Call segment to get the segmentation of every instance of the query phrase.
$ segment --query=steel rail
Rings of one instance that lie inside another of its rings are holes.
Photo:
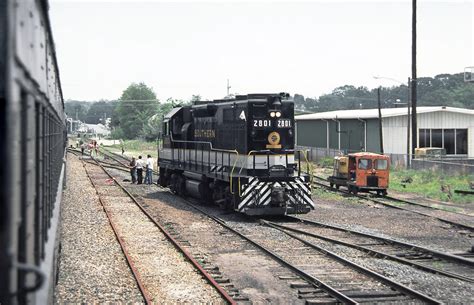
[[[124,172],[129,172],[129,170],[122,166],[118,166],[107,163],[102,162],[103,161],[99,161],[97,162],[101,162],[103,166],[106,168],[112,168],[117,170],[126,171]],[[98,165],[95,163],[83,160],[82,160],[83,162],[96,166]]]
[[[192,256],[188,251],[179,245],[179,244],[163,226],[155,220],[128,190],[120,183],[97,161],[97,165],[101,167],[104,172],[127,194],[140,209],[149,219],[149,220],[155,224],[166,237],[174,246],[177,250],[184,254],[184,255],[192,264],[206,279],[219,293],[229,304],[237,304],[232,298],[214,279]]]
[[[116,153],[104,148],[102,148],[99,152],[117,162],[128,168],[130,168],[128,164],[124,163],[116,158],[122,158],[122,159],[127,161],[128,162],[132,161],[126,157],[122,156],[117,153]],[[152,173],[156,175],[159,175],[159,171],[153,170],[152,169]],[[102,151],[105,151],[109,154],[106,154]]]
[[[473,215],[471,215],[464,213],[453,211],[446,210],[432,206],[423,204],[421,203],[411,201],[404,199],[393,197],[388,195],[382,196],[377,195],[377,197],[382,199],[386,199],[398,202],[421,207],[429,209],[441,211],[456,214],[470,217],[474,217]],[[313,176],[322,181],[330,182],[326,178],[318,176]],[[440,205],[447,206],[446,204],[438,203],[435,204]],[[366,195],[361,197],[366,198]],[[460,206],[455,206],[458,207]]]
[[[129,254],[126,246],[119,234],[117,229],[108,210],[102,200],[102,198],[99,193],[96,185],[93,181],[84,163],[83,165],[84,169],[89,179],[95,190],[98,197],[100,203],[107,217],[109,223],[119,244],[128,264],[137,283],[140,291],[144,299],[146,304],[152,304],[151,298],[149,293],[144,286],[140,275],[134,264],[132,259]]]
[[[445,212],[452,213],[469,217],[473,217],[474,219],[474,215],[472,215],[455,211],[443,210],[445,209],[438,208],[434,206],[427,205],[420,203],[415,202],[404,199],[398,198],[391,196],[386,195],[388,196],[379,197],[379,198],[386,199],[398,202],[422,207],[431,209]],[[444,204],[440,203],[436,203],[434,204],[449,207],[449,205]],[[456,207],[460,207],[458,206],[453,206]]]
[[[384,241],[389,243],[396,244],[406,247],[410,247],[422,251],[431,253],[438,257],[464,264],[470,266],[474,266],[474,261],[463,257],[447,253],[432,249],[430,249],[417,245],[385,237],[378,236],[370,234],[344,228],[336,225],[332,225],[319,222],[298,217],[292,216],[286,216],[287,218],[304,223],[322,227],[326,227],[346,232]]]
[[[279,228],[315,238],[349,247],[362,251],[374,257],[380,257],[388,259],[407,265],[411,266],[424,271],[436,274],[440,274],[449,277],[458,279],[469,282],[474,282],[474,278],[469,277],[431,267],[402,258],[383,252],[355,244],[332,238],[318,234],[290,227],[273,222],[267,221],[271,225]]]
[[[218,218],[207,213],[192,203],[188,200],[181,198],[185,202],[192,207],[216,222],[225,228],[249,242],[266,253],[271,257],[279,262],[283,265],[292,270],[303,278],[317,286],[327,291],[329,295],[330,295],[339,301],[343,302],[347,304],[358,304],[357,302],[341,293],[334,288],[320,280],[298,268],[292,265],[288,262],[273,252],[267,249],[260,244],[252,240],[243,234],[229,226],[222,220]],[[120,185],[113,177],[109,174],[110,177]],[[157,184],[156,184],[159,188],[166,189]],[[129,192],[125,189],[124,189],[127,193]],[[139,207],[143,210],[145,208]],[[148,213],[145,211],[146,215]]]
[[[265,220],[261,220],[262,223],[268,226],[280,231],[310,247],[333,258],[343,264],[364,274],[376,279],[381,282],[390,287],[394,288],[403,294],[408,295],[416,299],[421,300],[428,303],[435,304],[442,304],[442,302],[438,300],[432,298],[422,293],[412,289],[400,283],[394,281],[380,274],[360,265],[349,260],[331,251],[325,249],[321,247],[286,231],[276,226]]]
[[[105,156],[112,159],[113,160],[121,164],[126,167],[129,167],[129,165],[125,163],[121,162],[123,161],[118,160],[116,156],[113,156],[113,153],[110,151],[103,148],[99,150],[99,154],[100,153]],[[108,154],[104,153],[105,150]],[[126,160],[123,156],[122,158]]]
[[[332,287],[328,284],[317,278],[311,275],[299,268],[293,265],[272,251],[247,236],[239,231],[226,224],[225,221],[215,216],[211,215],[205,211],[195,205],[188,200],[184,199],[187,204],[216,222],[233,233],[249,242],[250,243],[267,254],[273,259],[277,261],[282,265],[288,268],[294,272],[307,281],[318,287],[323,289],[331,296],[337,300],[346,304],[358,304],[358,302]]]
[[[440,217],[409,209],[398,206],[385,202],[367,196],[363,196],[358,194],[353,194],[348,191],[337,189],[332,188],[328,185],[314,181],[313,180],[313,184],[324,187],[329,190],[333,192],[337,192],[362,199],[368,200],[373,202],[379,204],[392,208],[410,212],[424,216],[433,218],[445,223],[459,227],[464,229],[469,230],[474,232],[474,227],[468,225],[453,221]],[[470,215],[465,215],[468,216]]]

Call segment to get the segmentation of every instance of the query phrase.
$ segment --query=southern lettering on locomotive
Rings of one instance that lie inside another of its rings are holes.
[[[164,119],[162,145],[159,149],[160,185],[168,186],[176,193],[205,199],[247,214],[275,214],[306,213],[313,208],[310,187],[310,176],[308,172],[304,172],[298,164],[304,155],[294,149],[294,103],[285,92],[278,94],[251,94],[238,96],[234,99],[217,100],[205,102],[197,102],[191,106],[174,108]]]

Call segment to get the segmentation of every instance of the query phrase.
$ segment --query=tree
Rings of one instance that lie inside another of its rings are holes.
[[[89,107],[90,107],[90,103],[89,103],[85,101],[80,101],[68,100],[66,101],[65,102],[65,111],[67,115],[75,120],[76,119],[77,119],[83,122],[85,121]]]
[[[92,103],[87,113],[87,115],[85,119],[85,122],[91,124],[96,124],[101,123],[105,125],[104,117],[105,118],[111,118],[117,105],[117,102],[100,101],[98,102]]]
[[[147,123],[143,127],[141,132],[141,136],[147,140],[150,141],[157,139],[161,130],[162,123],[163,121],[163,117],[176,105],[173,99],[169,98],[166,103],[160,104],[159,105],[157,113],[148,119]]]
[[[125,138],[132,139],[137,138],[142,132],[145,125],[152,116],[159,112],[159,102],[156,98],[156,95],[152,88],[149,87],[143,83],[133,83],[124,90],[119,100],[119,103],[116,109],[116,112],[113,118],[113,125],[118,126],[122,131]]]
[[[295,94],[293,100],[294,100],[295,108],[295,109],[299,110],[304,111],[306,110],[305,105],[305,100],[304,96],[299,94]]]
[[[191,100],[191,102],[200,101],[201,101],[201,96],[199,95],[192,95]]]
[[[463,73],[456,74],[441,74],[434,77],[419,77],[417,80],[417,88],[418,104],[424,106],[441,106],[462,107],[474,109],[474,83],[465,83],[463,79]],[[376,88],[371,90],[365,87],[357,87],[350,85],[336,87],[331,93],[322,95],[318,98],[306,98],[304,104],[300,106],[301,95],[295,94],[295,105],[301,110],[318,112],[349,109],[365,109],[377,107],[377,103]],[[382,87],[381,95],[384,108],[392,108],[397,107],[397,102],[403,103],[407,103],[408,99],[408,88],[406,84],[390,87]],[[298,95],[298,102],[296,99]]]

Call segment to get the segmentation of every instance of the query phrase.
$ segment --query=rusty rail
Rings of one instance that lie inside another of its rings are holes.
[[[110,225],[114,233],[116,238],[119,243],[123,253],[135,279],[138,285],[140,291],[144,299],[146,304],[152,304],[152,302],[149,293],[144,286],[141,279],[140,275],[138,271],[135,267],[133,262],[129,254],[126,246],[119,235],[115,225],[111,217],[109,212],[105,206],[95,184],[92,179],[88,172],[85,164],[83,162],[84,169],[89,179],[95,190],[99,200],[105,212],[108,219]]]
[[[134,202],[140,209],[149,219],[150,221],[154,223],[167,238],[175,247],[179,251],[184,254],[184,255],[192,264],[219,293],[229,304],[235,305],[236,303],[232,298],[214,279],[192,256],[188,251],[179,245],[179,244],[162,225],[157,222],[145,209],[127,189],[120,183],[106,170],[102,164],[92,157],[92,158],[103,171],[124,191]]]

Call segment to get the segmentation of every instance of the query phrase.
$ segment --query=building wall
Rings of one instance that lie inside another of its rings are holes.
[[[367,137],[365,150],[372,152],[380,152],[379,137],[379,128],[378,119],[366,119],[366,131],[364,128],[364,123],[356,119],[339,120],[341,134],[337,132],[337,122],[333,120],[328,121],[318,120],[297,120],[297,145],[326,148],[327,144],[326,127],[329,123],[329,148],[345,150],[349,149],[354,151],[359,150],[364,150],[365,132]],[[474,116],[467,114],[440,111],[438,112],[425,113],[417,115],[418,122],[418,129],[468,129],[468,157],[474,158]],[[387,117],[382,119],[383,137],[384,153],[403,154],[407,154],[407,115],[403,116]],[[349,133],[351,137],[349,141]]]
[[[327,143],[326,122],[321,120],[317,120],[313,121],[297,121],[297,136],[296,143],[301,146],[322,147],[326,147]]]
[[[384,151],[385,153],[406,154],[407,150],[407,116],[398,116],[394,117],[382,118],[383,141]]]
[[[471,124],[468,130],[468,157],[470,158],[474,158],[474,123],[471,123]]]
[[[449,112],[440,112],[423,113],[417,115],[417,124],[418,129],[452,129],[456,128],[461,129],[468,129],[468,157],[474,157],[474,115]],[[382,122],[383,126],[384,151],[388,153],[406,154],[407,150],[407,115],[401,116],[383,118]],[[418,135],[417,137],[417,147],[418,145]]]
[[[360,151],[365,149],[365,124],[363,121],[355,120],[340,120],[340,125],[341,149],[347,149],[350,151]]]
[[[330,120],[332,121],[328,121],[329,127],[329,148],[335,149],[339,149],[339,135],[337,132],[338,124],[336,121]]]
[[[297,145],[315,147],[326,148],[329,134],[329,148],[354,151],[361,151],[366,150],[366,143],[365,134],[367,133],[367,151],[376,152],[380,151],[378,127],[378,120],[367,120],[363,121],[349,119],[351,120],[340,120],[337,122],[333,120],[305,120],[297,121]],[[367,124],[367,130],[364,125]],[[329,131],[326,130],[329,126]]]
[[[366,151],[370,152],[379,153],[380,151],[380,144],[379,127],[379,123],[378,119],[368,119],[367,122],[367,144]]]

